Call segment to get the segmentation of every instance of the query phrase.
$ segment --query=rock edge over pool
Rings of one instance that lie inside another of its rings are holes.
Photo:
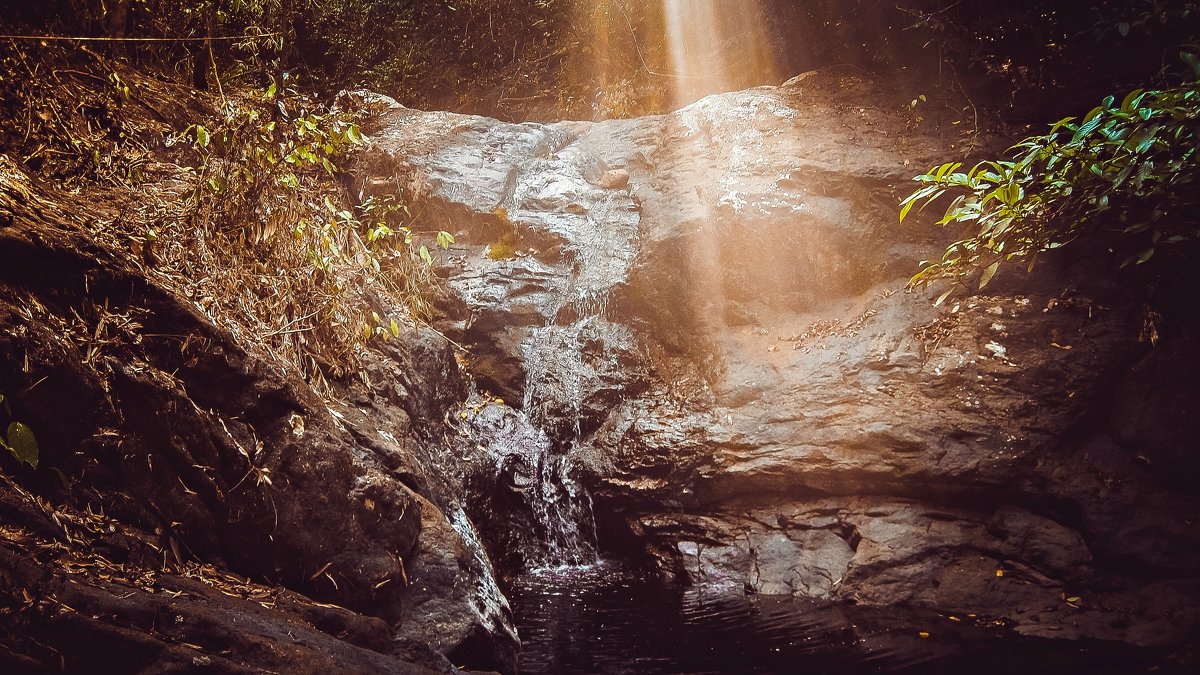
[[[481,386],[524,409],[574,462],[591,491],[601,546],[695,583],[870,604],[906,604],[1002,618],[1027,635],[1110,639],[1140,644],[1180,643],[1195,633],[1200,555],[1196,529],[1197,363],[1193,326],[1181,324],[1154,349],[1139,340],[1141,301],[1113,282],[1103,254],[1084,250],[1048,260],[1035,275],[1000,275],[984,294],[962,293],[938,309],[924,293],[903,293],[904,280],[945,242],[929,216],[898,226],[895,207],[914,173],[964,152],[954,120],[934,113],[922,121],[911,114],[907,95],[852,71],[808,73],[783,85],[712,96],[667,116],[593,123],[510,124],[479,117],[410,110],[371,96],[373,147],[358,161],[358,180],[373,193],[399,192],[430,227],[451,230],[458,243],[438,261],[453,298],[438,326],[471,350],[471,369]],[[507,486],[482,487],[479,503],[492,503]],[[506,541],[502,524],[492,523],[492,542]]]

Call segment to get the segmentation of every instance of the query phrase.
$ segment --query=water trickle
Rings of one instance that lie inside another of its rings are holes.
[[[522,346],[522,359],[526,372],[522,410],[527,421],[546,436],[546,443],[533,446],[535,454],[528,457],[529,464],[537,468],[534,484],[526,491],[533,514],[545,532],[545,551],[535,557],[543,567],[586,565],[597,562],[594,528],[590,497],[577,479],[571,458],[584,431],[584,402],[605,386],[597,371],[613,341],[607,337],[617,331],[604,319],[613,287],[625,281],[634,255],[630,241],[637,217],[630,218],[631,203],[627,193],[612,192],[599,198],[583,216],[573,220],[564,254],[572,273],[545,325],[531,330]]]
[[[564,297],[559,311],[569,308],[580,320],[605,316],[610,295],[614,286],[625,281],[634,255],[629,239],[629,233],[612,225],[621,220],[619,211],[629,207],[628,195],[613,192],[598,201],[579,222],[573,233],[570,255],[574,270],[569,291]]]
[[[503,388],[522,391],[519,409],[470,403],[463,417],[475,442],[494,461],[493,473],[478,479],[482,497],[493,502],[488,508],[478,503],[471,515],[494,526],[489,537],[506,566],[527,568],[593,564],[597,557],[590,501],[574,458],[587,450],[580,441],[596,428],[640,370],[627,355],[636,350],[630,329],[605,320],[613,289],[627,282],[634,259],[641,212],[628,184],[612,188],[599,179],[619,155],[600,157],[574,134],[544,125],[528,124],[517,130],[504,127],[520,148],[505,147],[504,154],[524,159],[503,165],[504,176],[489,174],[487,203],[498,203],[505,209],[506,219],[526,237],[529,248],[510,261],[497,261],[482,255],[474,264],[479,273],[460,277],[456,288],[474,304],[488,308],[484,324],[519,308],[520,319],[505,327],[504,361],[496,377]],[[491,505],[509,522],[501,522],[487,512]],[[476,185],[474,177],[463,185]]]
[[[520,565],[532,569],[587,565],[596,561],[595,529],[591,514],[591,500],[572,474],[570,456],[543,429],[533,423],[525,411],[475,401],[478,410],[469,423],[475,441],[490,454],[493,462],[490,473],[501,477],[502,488],[524,505],[506,515],[504,526],[517,530],[509,541],[520,547]]]
[[[536,484],[528,493],[535,516],[546,528],[547,536],[544,566],[591,564],[596,561],[593,527],[586,525],[592,521],[590,498],[572,475],[571,448],[580,436],[585,370],[580,334],[584,319],[567,326],[548,325],[534,331],[525,346],[526,377],[523,410],[528,419],[540,428],[552,430],[561,440],[556,444],[547,439],[538,456],[529,458],[538,468]]]
[[[590,497],[571,476],[571,464],[566,454],[543,456],[540,468],[537,499],[533,503],[535,516],[545,527],[548,535],[544,555],[538,567],[580,566],[595,563],[598,559],[594,540],[595,536]]]

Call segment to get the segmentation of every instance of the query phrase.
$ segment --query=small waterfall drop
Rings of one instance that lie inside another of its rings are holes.
[[[494,464],[478,485],[483,499],[471,516],[491,524],[489,537],[507,567],[527,569],[590,565],[598,561],[594,521],[581,458],[589,453],[586,437],[596,430],[630,385],[635,341],[630,328],[607,321],[611,291],[629,280],[640,222],[641,209],[628,186],[603,186],[601,178],[624,158],[608,148],[593,148],[576,134],[525,125],[521,138],[537,136],[525,161],[508,173],[504,189],[498,193],[506,224],[526,236],[529,247],[511,260],[483,258],[475,262],[479,274],[464,279],[460,288],[486,310],[475,316],[495,334],[486,345],[489,373],[499,387],[522,398],[511,407],[494,405],[496,398],[480,394],[464,413],[468,433]]]
[[[580,480],[575,459],[595,411],[588,410],[599,395],[617,396],[621,386],[613,385],[614,344],[625,350],[633,340],[627,329],[610,324],[605,318],[612,289],[626,280],[635,254],[631,241],[637,229],[638,212],[627,191],[598,189],[584,179],[580,166],[595,163],[596,159],[575,154],[577,150],[569,149],[543,169],[558,176],[559,181],[571,179],[581,195],[586,193],[589,206],[585,212],[556,216],[552,228],[565,239],[558,267],[565,273],[564,282],[544,313],[545,324],[529,328],[521,345],[521,360],[525,372],[519,424],[529,426],[521,462],[529,468],[529,484],[522,492],[538,529],[543,550],[525,556],[531,567],[586,566],[598,561],[591,500]],[[536,182],[516,188],[514,199],[539,195],[541,190],[559,189]],[[515,207],[512,214],[519,218],[523,211]]]
[[[569,448],[563,449],[522,410],[494,404],[494,400],[476,395],[469,403],[476,413],[468,416],[472,436],[481,448],[486,448],[493,461],[488,473],[499,477],[498,498],[506,500],[489,507],[493,527],[501,527],[509,532],[502,545],[514,550],[521,568],[531,569],[589,565],[597,561],[594,523],[592,519],[590,498],[573,475]]]
[[[582,435],[582,403],[585,395],[588,366],[584,359],[582,334],[591,316],[564,326],[551,324],[533,331],[524,346],[524,359],[527,371],[522,409],[527,419],[542,432],[547,441],[535,447],[541,452],[529,459],[537,469],[536,482],[529,492],[533,512],[547,533],[546,549],[547,566],[592,564],[597,561],[590,497],[573,475],[572,451]],[[552,441],[547,433],[553,434],[557,442]]]

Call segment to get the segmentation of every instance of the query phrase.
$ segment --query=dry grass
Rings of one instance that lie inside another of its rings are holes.
[[[196,188],[215,171],[229,171],[238,157],[217,157],[204,166],[181,134],[190,124],[203,124],[216,132],[234,123],[227,110],[265,104],[248,93],[225,91],[228,100],[202,95],[165,77],[151,76],[95,53],[0,45],[5,74],[23,74],[37,82],[18,91],[8,84],[0,114],[0,150],[12,166],[33,177],[25,184],[34,191],[45,189],[73,192],[72,203],[89,212],[82,219],[97,242],[131,259],[155,283],[188,300],[212,322],[230,331],[248,349],[260,352],[328,394],[333,381],[359,372],[363,355],[376,341],[390,338],[392,324],[417,324],[428,307],[423,295],[434,277],[406,245],[393,248],[368,247],[359,222],[337,218],[328,206],[354,214],[353,201],[336,178],[318,167],[295,169],[297,184],[282,187],[269,175],[255,176],[255,189],[227,196]]]

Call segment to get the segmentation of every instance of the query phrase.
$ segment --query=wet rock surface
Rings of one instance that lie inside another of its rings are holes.
[[[1153,349],[1139,340],[1141,301],[1104,280],[1102,256],[1049,259],[1035,275],[1000,275],[984,294],[960,293],[937,309],[926,295],[901,290],[919,260],[939,250],[942,234],[925,219],[896,224],[896,204],[913,174],[957,152],[950,120],[911,118],[905,96],[856,73],[833,70],[805,75],[780,86],[712,96],[668,116],[594,123],[514,124],[445,113],[421,113],[376,100],[373,145],[356,169],[367,191],[398,191],[436,226],[453,232],[458,243],[438,261],[458,302],[437,326],[467,347],[476,382],[546,434],[547,455],[570,458],[569,474],[589,487],[600,545],[697,584],[876,605],[902,604],[1000,617],[1030,636],[1099,638],[1140,644],[1181,643],[1196,631],[1200,545],[1196,529],[1195,394],[1194,331],[1183,325]],[[479,498],[502,500],[535,469],[511,466],[473,484]],[[512,454],[483,438],[476,475]],[[460,437],[477,439],[478,409],[460,415]],[[519,544],[517,536],[489,534],[494,551]]]
[[[952,153],[959,139],[949,118],[911,116],[907,96],[856,72],[833,70],[805,75],[786,84],[709,97],[671,115],[600,123],[509,124],[478,117],[407,110],[380,96],[358,96],[372,144],[356,161],[353,179],[366,195],[399,195],[424,229],[451,231],[457,242],[435,260],[447,288],[434,329],[412,329],[366,360],[360,381],[339,383],[334,401],[211,322],[194,300],[174,295],[128,255],[90,240],[77,195],[36,191],[20,175],[5,172],[0,191],[0,388],[8,414],[37,430],[45,470],[34,471],[0,451],[1,663],[29,673],[106,658],[119,670],[454,672],[455,666],[512,671],[518,647],[502,577],[518,570],[595,560],[598,547],[693,585],[846,604],[913,607],[1003,623],[1028,636],[1176,645],[1195,636],[1200,603],[1200,544],[1195,526],[1198,447],[1195,325],[1173,324],[1154,348],[1145,343],[1142,300],[1104,281],[1095,256],[1049,259],[1033,277],[1000,274],[984,294],[960,293],[943,307],[900,289],[918,260],[939,249],[942,234],[925,222],[895,224],[895,204],[912,174]]]

